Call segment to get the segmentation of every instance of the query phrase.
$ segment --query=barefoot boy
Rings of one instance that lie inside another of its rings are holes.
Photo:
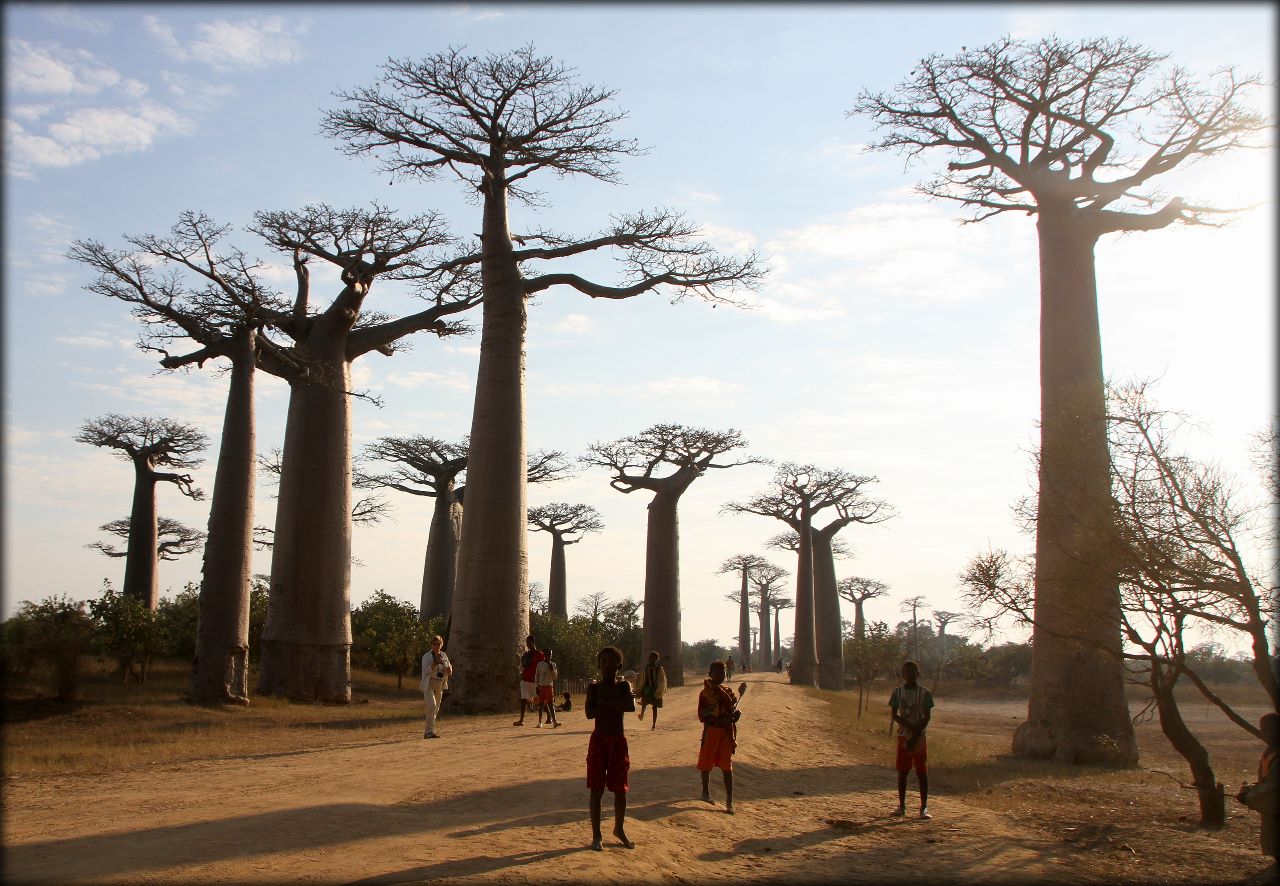
[[[601,681],[590,683],[586,690],[585,717],[596,721],[589,742],[587,758],[587,781],[590,792],[590,809],[593,839],[592,850],[602,851],[601,822],[601,800],[606,786],[614,795],[615,825],[613,833],[625,848],[634,848],[624,829],[629,763],[628,746],[623,731],[623,714],[636,710],[629,685],[617,679],[623,660],[622,652],[614,646],[606,646],[599,651],[597,661],[601,676]]]
[[[895,688],[889,701],[892,723],[898,724],[895,768],[897,769],[899,805],[892,814],[896,816],[905,816],[906,785],[909,772],[914,766],[919,784],[920,798],[919,818],[925,819],[931,818],[927,805],[928,795],[926,728],[929,722],[934,701],[930,692],[918,683],[919,667],[915,661],[906,661],[901,670],[903,684]]]
[[[722,771],[726,797],[726,814],[734,814],[733,802],[732,755],[736,747],[736,722],[740,713],[735,709],[738,699],[733,690],[723,685],[726,678],[726,663],[718,660],[711,663],[708,676],[698,698],[698,716],[704,727],[697,765],[701,778],[703,802],[713,803],[709,790],[709,778],[712,768],[719,767]]]

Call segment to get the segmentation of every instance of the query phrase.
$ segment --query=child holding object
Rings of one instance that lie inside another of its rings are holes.
[[[635,848],[624,829],[629,763],[628,745],[623,730],[623,714],[635,710],[630,684],[617,678],[623,663],[623,653],[615,646],[606,646],[598,652],[597,662],[602,678],[586,687],[585,717],[595,721],[587,753],[587,781],[590,792],[590,809],[593,840],[591,849],[602,852],[601,819],[601,805],[603,792],[606,787],[614,794],[615,825],[613,833],[625,848]]]
[[[903,684],[895,688],[890,698],[891,719],[898,727],[895,767],[897,771],[899,804],[892,815],[905,816],[906,785],[909,772],[914,766],[917,776],[920,794],[920,819],[931,819],[927,806],[928,792],[926,730],[934,703],[931,692],[918,683],[919,667],[915,661],[906,661],[901,668]]]

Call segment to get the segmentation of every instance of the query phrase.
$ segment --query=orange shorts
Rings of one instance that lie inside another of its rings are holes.
[[[709,726],[705,728],[697,763],[697,770],[707,772],[717,767],[726,772],[732,771],[732,755],[737,746],[730,730]]]
[[[927,774],[927,748],[926,737],[922,734],[918,739],[912,751],[908,751],[905,746],[907,736],[899,735],[897,741],[895,767],[898,772],[908,772],[914,767],[918,774]]]

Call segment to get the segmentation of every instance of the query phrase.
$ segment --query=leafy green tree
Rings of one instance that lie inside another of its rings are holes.
[[[52,689],[58,701],[70,701],[74,699],[79,683],[81,656],[89,650],[93,627],[84,611],[84,604],[63,595],[47,598],[39,603],[23,602],[15,616],[5,622],[3,634],[6,672],[27,673],[33,664],[42,663],[48,666]]]
[[[705,639],[692,644],[687,643],[683,644],[683,659],[685,667],[700,679],[706,676],[710,663],[716,660],[726,660],[731,653],[730,649],[722,645],[714,639]]]
[[[262,575],[255,575],[250,590],[250,607],[248,641],[250,663],[256,665],[261,659],[260,640],[265,624],[268,610],[269,596],[269,577]]]
[[[865,708],[866,693],[877,679],[892,674],[904,657],[904,642],[901,636],[890,631],[885,621],[876,621],[864,625],[864,633],[860,639],[853,630],[844,640],[844,663],[845,673],[854,679],[858,686],[858,698],[857,713],[860,718]]]
[[[94,626],[95,644],[101,653],[114,657],[117,661],[122,682],[145,683],[147,668],[151,660],[162,648],[162,637],[155,612],[148,607],[145,598],[113,591],[108,581],[104,580],[102,597],[87,603]]]
[[[200,608],[200,585],[190,581],[172,598],[160,598],[155,614],[160,641],[160,654],[190,662],[195,658],[197,630]]]
[[[402,689],[404,675],[412,672],[428,647],[430,635],[425,624],[419,620],[417,608],[410,603],[397,599],[380,589],[351,613],[353,644],[353,657],[367,662],[377,669],[393,671],[397,677],[397,689]]]

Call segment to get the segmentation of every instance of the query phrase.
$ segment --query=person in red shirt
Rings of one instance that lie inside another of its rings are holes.
[[[522,655],[520,661],[521,672],[520,693],[520,718],[512,724],[518,726],[524,725],[525,713],[539,703],[537,699],[536,680],[537,666],[545,657],[536,645],[535,638],[531,635],[526,638],[526,650]]]
[[[598,652],[597,662],[602,678],[589,684],[586,691],[585,717],[595,721],[587,753],[587,782],[590,793],[590,810],[593,840],[591,849],[602,852],[601,821],[602,794],[606,786],[614,795],[615,825],[613,833],[625,848],[635,848],[624,829],[629,766],[629,750],[623,730],[623,714],[635,710],[631,689],[627,681],[617,679],[623,663],[623,654],[616,646],[606,646]]]

